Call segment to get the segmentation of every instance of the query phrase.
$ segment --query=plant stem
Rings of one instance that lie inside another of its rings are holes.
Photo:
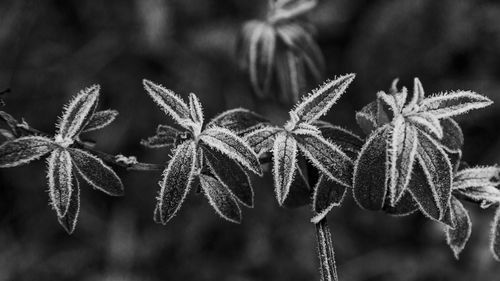
[[[338,281],[337,271],[336,269],[334,253],[332,240],[330,231],[328,226],[326,217],[316,224],[316,233],[318,248],[318,254],[320,262],[320,272],[322,281]]]

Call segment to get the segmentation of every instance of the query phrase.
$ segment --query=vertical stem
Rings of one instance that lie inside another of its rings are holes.
[[[322,281],[338,281],[337,271],[336,269],[334,253],[330,230],[329,229],[326,218],[323,218],[320,222],[316,224],[316,232],[318,248],[318,254],[320,262],[320,272]]]

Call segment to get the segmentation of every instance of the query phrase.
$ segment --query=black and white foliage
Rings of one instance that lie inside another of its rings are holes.
[[[354,171],[353,186],[354,197],[361,207],[370,210],[395,209],[408,192],[422,213],[435,220],[450,224],[449,219],[445,215],[449,207],[452,189],[453,168],[452,163],[454,156],[458,155],[463,141],[463,135],[458,125],[450,117],[475,109],[485,107],[493,103],[488,98],[469,91],[458,91],[425,97],[422,85],[416,77],[411,98],[406,88],[398,89],[396,79],[389,93],[381,92],[377,93],[377,99],[358,112],[356,117],[359,125],[369,136],[357,159]]]
[[[280,102],[291,104],[298,101],[300,95],[308,85],[314,85],[321,81],[324,70],[324,60],[321,52],[312,35],[312,27],[304,16],[317,5],[317,0],[269,0],[269,10],[266,20],[251,20],[244,25],[241,31],[239,46],[239,57],[241,66],[248,72],[251,84],[257,96],[261,98],[269,98],[270,94],[274,92],[279,93],[277,98]]]
[[[292,190],[297,173],[303,173],[297,169],[298,151],[307,159],[323,174],[334,183],[338,184],[341,189],[351,186],[353,161],[343,150],[344,143],[339,145],[335,142],[338,137],[344,142],[354,139],[356,144],[361,140],[352,133],[317,120],[332,107],[345,91],[354,78],[355,74],[348,74],[327,82],[307,96],[290,111],[290,118],[283,127],[268,125],[249,132],[244,138],[259,155],[265,152],[272,152],[273,174],[276,196],[279,204],[284,205],[289,194]],[[332,139],[326,139],[322,134],[322,129],[329,132]],[[324,204],[331,205],[321,199]],[[323,183],[316,186],[323,186]]]
[[[112,110],[96,111],[99,94],[99,86],[95,85],[78,93],[65,108],[64,112],[57,125],[57,134],[52,138],[40,135],[32,135],[15,138],[4,143],[0,147],[0,168],[13,167],[25,164],[49,154],[47,161],[48,168],[47,173],[50,201],[51,205],[55,210],[60,223],[68,233],[72,233],[75,228],[79,210],[79,178],[83,179],[93,187],[104,192],[109,195],[118,196],[123,195],[123,186],[120,179],[111,168],[100,159],[84,149],[79,138],[81,133],[95,130],[105,127],[113,121],[118,113]],[[13,134],[18,134],[17,129],[29,126],[24,124],[11,124]],[[12,118],[11,123],[17,123]]]
[[[173,92],[148,80],[144,80],[143,84],[147,92],[164,112],[173,118],[183,131],[164,125],[160,125],[157,130],[157,134],[142,142],[146,146],[154,148],[169,146],[174,146],[174,152],[160,182],[160,190],[154,216],[156,222],[165,224],[176,214],[193,185],[199,184],[204,194],[216,212],[222,217],[229,221],[237,223],[241,221],[240,203],[248,207],[253,207],[253,192],[248,173],[250,171],[258,175],[262,174],[261,166],[256,154],[251,148],[237,133],[241,133],[248,129],[259,125],[265,119],[247,110],[238,109],[225,112],[216,117],[204,127],[204,119],[202,107],[196,95],[189,94],[189,105]]]

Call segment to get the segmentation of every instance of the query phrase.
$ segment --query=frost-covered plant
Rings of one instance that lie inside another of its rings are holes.
[[[25,164],[49,154],[47,161],[48,168],[47,173],[50,202],[57,215],[59,222],[68,233],[72,233],[75,228],[79,211],[79,197],[80,191],[78,178],[82,179],[95,188],[104,192],[109,195],[118,196],[123,195],[123,186],[120,179],[111,168],[100,159],[86,150],[79,138],[80,134],[102,128],[109,124],[114,120],[118,113],[114,110],[96,111],[99,94],[99,86],[95,85],[78,93],[65,108],[64,112],[57,124],[57,134],[52,138],[42,135],[13,136],[28,127],[27,123],[20,124],[8,114],[2,112],[2,119],[8,120],[14,134],[9,133],[11,138],[0,146],[0,168],[16,167]]]
[[[309,86],[321,82],[324,70],[324,60],[321,52],[312,35],[313,28],[304,16],[317,5],[317,0],[269,0],[268,14],[266,20],[252,20],[245,23],[241,31],[239,43],[239,55],[240,65],[248,72],[251,84],[257,96],[261,98],[269,98],[271,93],[278,93],[277,98],[280,102],[290,104],[297,102],[301,93]]]
[[[430,218],[450,225],[450,218],[446,215],[451,196],[453,172],[452,165],[453,158],[459,156],[463,138],[460,128],[450,117],[465,113],[470,110],[485,107],[493,103],[488,98],[470,91],[457,91],[425,97],[421,82],[416,78],[414,82],[413,96],[408,100],[407,88],[397,89],[397,79],[389,93],[381,92],[377,93],[377,100],[369,104],[357,114],[357,120],[362,129],[369,135],[358,156],[354,170],[353,183],[353,196],[361,207],[370,210],[384,210],[396,214],[407,214],[417,209]]]
[[[157,200],[154,218],[156,222],[166,224],[178,211],[191,188],[199,184],[201,189],[216,212],[226,220],[237,223],[241,222],[241,212],[238,202],[248,207],[253,207],[253,191],[247,171],[250,171],[261,176],[262,172],[259,160],[253,150],[234,132],[226,127],[231,127],[234,131],[239,125],[243,130],[245,125],[256,124],[264,118],[245,110],[234,110],[225,112],[215,118],[204,127],[204,119],[202,107],[196,95],[189,94],[189,106],[174,92],[145,79],[143,83],[147,92],[161,109],[175,121],[184,131],[180,131],[170,126],[159,125],[156,135],[142,142],[146,146],[153,148],[173,146],[173,154],[159,184],[161,188]]]

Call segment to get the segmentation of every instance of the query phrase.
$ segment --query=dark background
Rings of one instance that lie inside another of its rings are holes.
[[[238,69],[234,56],[236,36],[243,21],[263,16],[267,1],[176,0],[76,1],[41,1],[2,0],[0,4],[0,89],[11,88],[12,92],[5,97],[7,111],[18,118],[23,117],[34,127],[51,133],[64,104],[80,89],[96,82],[102,86],[100,109],[112,108],[121,111],[118,120],[107,129],[90,134],[102,151],[138,156],[139,161],[161,163],[168,159],[168,150],[147,150],[139,145],[140,139],[152,134],[158,123],[172,123],[142,90],[141,79],[146,78],[163,84],[184,97],[193,91],[201,98],[207,118],[226,109],[241,106],[261,112],[275,112],[270,118],[282,121],[288,108],[258,102],[253,98],[247,76]],[[154,225],[152,217],[160,173],[127,172],[116,167],[125,184],[126,197],[113,198],[82,185],[82,208],[76,232],[69,237],[58,224],[55,214],[48,205],[44,160],[26,166],[0,170],[0,280],[319,280],[313,226],[309,221],[311,214],[307,207],[295,210],[280,209],[274,197],[269,175],[254,181],[256,207],[245,210],[242,225],[229,224],[217,216],[203,197],[192,194],[176,217],[166,226]],[[327,77],[350,72],[358,73],[354,83],[326,119],[358,132],[353,113],[373,99],[377,91],[388,89],[393,78],[400,77],[403,85],[411,86],[414,76],[420,77],[428,94],[448,90],[469,89],[487,95],[497,104],[458,118],[466,136],[464,157],[471,165],[500,163],[500,6],[497,1],[436,0],[329,0],[321,2],[310,16],[318,30],[317,39],[326,59]],[[467,204],[473,223],[472,236],[459,262],[455,260],[445,241],[442,227],[416,214],[402,218],[360,210],[349,197],[343,207],[329,214],[341,280],[500,280],[500,264],[494,261],[488,249],[489,227],[494,212]]]

